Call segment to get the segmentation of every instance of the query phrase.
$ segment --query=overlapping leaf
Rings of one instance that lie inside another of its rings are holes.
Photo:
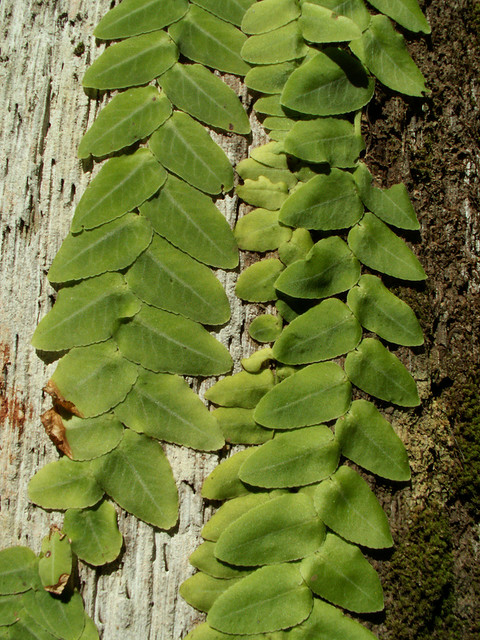
[[[202,7],[226,21],[233,23],[237,26],[241,25],[243,17],[246,11],[256,0],[223,0],[221,4],[216,0],[190,0],[195,4]]]

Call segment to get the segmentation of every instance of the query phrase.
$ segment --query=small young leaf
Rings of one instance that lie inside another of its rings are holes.
[[[266,493],[251,493],[231,499],[224,503],[204,526],[201,533],[203,538],[210,541],[217,541],[224,529],[249,510],[269,500],[272,494]]]
[[[261,427],[253,420],[253,410],[235,407],[231,408],[220,407],[212,412],[217,420],[226,442],[229,444],[261,444],[269,440],[273,437],[273,431]]]
[[[199,572],[187,579],[180,587],[179,593],[185,601],[193,607],[204,612],[208,612],[211,608],[213,604],[220,595],[238,581],[238,579],[227,579],[215,578],[202,572]]]
[[[139,206],[159,190],[166,180],[166,171],[147,149],[142,148],[131,155],[112,158],[107,161],[85,191],[76,208],[71,229],[72,233],[77,233],[85,229],[93,229],[118,218],[129,211]]]
[[[36,555],[29,548],[21,546],[14,546],[0,551],[0,594],[7,595],[22,593],[30,589],[38,583],[38,560]]]
[[[343,240],[337,236],[325,238],[316,243],[307,255],[306,260],[299,260],[289,265],[280,275],[275,283],[275,288],[287,295],[298,298],[314,299],[327,297],[349,289],[357,282],[360,276],[360,264]]]
[[[165,167],[196,188],[213,195],[218,194],[223,190],[230,191],[233,186],[233,169],[223,150],[212,139],[203,126],[184,113],[176,111],[153,135],[148,143],[152,152]]]
[[[253,320],[248,329],[249,334],[252,339],[258,342],[267,343],[274,341],[279,337],[282,331],[282,317],[268,314],[259,316]]]
[[[241,359],[241,365],[247,372],[255,374],[259,372],[263,369],[265,364],[273,360],[272,349],[269,347],[265,347],[265,348],[258,350],[248,357]]]
[[[212,500],[225,500],[248,494],[249,490],[240,480],[238,476],[238,471],[243,463],[253,452],[255,448],[249,448],[236,453],[219,464],[209,475],[205,480],[202,489],[202,497]]]
[[[370,338],[365,338],[355,351],[350,352],[347,356],[345,363],[345,370],[352,383],[367,393],[373,396],[398,405],[410,407],[419,405],[420,401],[415,381],[409,372],[396,356],[387,349],[377,340]]]
[[[357,59],[340,49],[329,47],[307,60],[296,70],[292,73],[286,83],[281,96],[281,104],[285,107],[303,113],[319,116],[325,116],[343,114],[358,110],[369,102],[373,96],[374,82],[368,75],[364,67]]]
[[[373,548],[382,548],[391,547],[393,543],[387,518],[380,504],[364,479],[349,467],[343,466],[330,478],[323,481],[317,488],[315,492],[315,506],[321,518],[329,528],[344,538],[357,544]]]
[[[199,546],[189,558],[189,561],[194,567],[210,576],[227,580],[247,575],[250,571],[243,568],[234,567],[220,561],[214,556],[215,543],[210,541],[206,541]]]
[[[126,280],[133,293],[148,304],[183,316],[204,324],[213,325],[222,324],[230,319],[230,308],[228,299],[221,284],[210,269],[181,251],[156,234],[150,246],[137,260],[126,274]]]
[[[407,29],[416,32],[420,31],[426,34],[431,34],[431,29],[416,0],[399,0],[393,4],[387,0],[368,0],[371,5],[379,11],[385,14]]]
[[[249,121],[245,111],[234,91],[224,83],[221,79],[199,64],[190,65],[176,64],[162,76],[161,81],[162,86],[171,102],[178,108],[188,113],[202,122],[229,132],[235,132],[241,134],[247,134],[251,131]]]
[[[247,39],[240,53],[246,62],[258,65],[264,65],[277,64],[294,60],[305,56],[308,50],[302,37],[297,21],[294,21],[286,25],[276,29],[260,35],[255,35]],[[260,5],[256,4],[249,11],[257,10]]]
[[[123,539],[118,529],[116,510],[110,503],[103,501],[98,505],[88,509],[69,509],[65,514],[63,527],[70,540],[74,553],[83,561],[95,566],[99,566],[111,562],[117,558],[121,550]]]
[[[254,418],[261,425],[274,429],[294,429],[299,427],[313,425],[336,418],[344,414],[350,406],[351,400],[351,386],[340,366],[332,362],[309,365],[295,373],[277,385],[260,400],[255,411]]]
[[[246,409],[251,409],[255,408],[260,399],[274,386],[274,380],[273,371],[266,369],[259,373],[253,374],[243,371],[218,381],[205,392],[205,398],[215,404],[226,407],[238,407]]]
[[[312,249],[314,244],[310,232],[303,228],[299,228],[294,230],[290,239],[279,246],[278,253],[281,260],[287,266],[298,260],[305,259],[307,255]]]
[[[370,268],[400,279],[418,281],[426,279],[426,275],[419,261],[408,246],[386,225],[374,215],[367,212],[359,223],[350,230],[348,237],[348,243],[352,251],[359,260]]]
[[[94,62],[87,70],[83,78],[83,84],[84,88],[105,89],[121,89],[146,84],[164,73],[174,65],[178,58],[178,51],[176,45],[164,31],[160,30],[130,38],[109,47]]]
[[[277,631],[297,625],[308,617],[312,609],[313,601],[311,592],[303,582],[297,566],[289,563],[264,567],[247,576],[233,586],[216,600],[209,612],[207,619],[208,624],[214,628],[230,634],[252,634]]]
[[[245,77],[245,85],[252,90],[267,94],[280,94],[289,76],[297,67],[297,62],[287,62],[279,64],[265,65],[252,68]]]
[[[308,229],[325,230],[340,229],[350,227],[359,221],[364,211],[362,203],[357,194],[354,181],[350,174],[333,168],[329,174],[319,174],[294,191],[283,204],[279,216],[279,222],[294,227],[303,227]]]
[[[109,341],[91,346],[74,348],[61,359],[51,379],[52,384],[57,388],[61,396],[74,404],[83,417],[94,417],[106,412],[123,400],[134,384],[138,375],[138,370],[136,366],[124,358],[113,341]]]
[[[322,6],[329,9],[340,16],[348,17],[351,20],[359,27],[362,32],[368,27],[371,17],[367,8],[362,0],[300,0],[302,8],[302,13],[305,4],[313,4]]]
[[[246,12],[243,18],[241,27],[243,32],[249,34],[260,34],[268,32],[283,26],[297,19],[300,15],[300,9],[295,0],[264,0],[262,4],[258,3],[253,4]]]
[[[427,91],[423,75],[408,53],[403,35],[397,33],[388,18],[382,15],[376,15],[371,18],[370,25],[360,38],[353,40],[350,44],[351,50],[380,81],[384,85],[395,91],[409,95],[421,97]]]
[[[280,103],[280,97],[277,93],[273,95],[267,96],[260,98],[254,103],[253,108],[257,113],[269,115],[274,116],[285,116],[287,115]],[[249,157],[252,157],[251,153]]]
[[[82,139],[78,149],[78,157],[83,159],[90,156],[101,157],[129,146],[149,135],[159,127],[171,114],[172,109],[169,100],[154,87],[148,86],[126,91],[115,96],[99,114],[94,122]]]
[[[183,378],[173,375],[154,373],[146,370],[142,370],[136,383],[125,400],[115,408],[115,415],[126,425],[135,431],[159,439],[200,450],[218,450],[224,445],[224,439],[214,416],[207,409],[198,396],[191,389]]]
[[[82,598],[76,590],[68,599],[59,599],[42,590],[32,590],[23,596],[22,602],[28,615],[35,620],[38,629],[42,628],[57,638],[64,640],[79,640],[83,631],[85,624],[85,615]],[[39,637],[35,633],[33,637]]]
[[[271,488],[299,487],[320,481],[332,474],[337,469],[340,453],[339,444],[334,438],[330,429],[324,425],[318,425],[276,435],[273,440],[254,450],[253,454],[244,462],[239,471],[239,475],[242,480],[250,485]]]
[[[49,281],[53,283],[61,283],[80,280],[99,275],[108,271],[119,271],[129,266],[145,250],[152,240],[153,231],[151,225],[145,217],[132,213],[128,213],[100,227],[89,231],[84,230],[77,235],[68,234],[53,261],[48,274]]]
[[[282,132],[288,132],[292,127],[295,124],[296,120],[282,116],[280,117],[267,117],[263,123],[263,127],[271,132],[275,131]]]
[[[236,192],[239,197],[246,202],[254,206],[270,210],[278,210],[282,205],[288,196],[288,186],[283,182],[278,182],[274,183],[264,176],[260,176],[257,180],[246,179],[244,185],[240,185],[236,187]]]
[[[119,39],[159,30],[181,18],[186,12],[188,8],[188,0],[123,0],[120,4],[108,12],[102,19],[94,31],[95,38],[107,40]]]
[[[263,176],[270,180],[272,183],[281,182],[286,184],[289,190],[295,187],[298,181],[294,174],[287,169],[278,169],[266,166],[258,162],[251,157],[240,161],[236,167],[237,174],[244,180],[249,179],[256,180]],[[267,129],[269,129],[267,121],[272,119],[266,119],[263,126]],[[281,120],[286,120],[285,118],[281,118]]]
[[[412,309],[399,298],[390,292],[376,276],[364,274],[356,285],[350,290],[347,297],[347,303],[359,321],[367,330],[372,331],[382,338],[394,343],[409,346],[417,346],[423,344],[423,335],[421,327]]]
[[[308,2],[304,2],[302,6],[302,14],[299,21],[303,36],[307,41],[319,43],[348,42],[361,36],[361,29],[349,18],[337,14],[331,10],[316,4]]]
[[[318,552],[302,561],[300,568],[301,573],[306,583],[315,594],[345,609],[359,613],[366,613],[379,611],[383,610],[383,596],[382,587],[377,572],[364,557],[359,548],[345,541],[333,534],[327,533],[326,540]]]
[[[227,527],[218,540],[215,546],[215,555],[219,560],[238,566],[253,566],[275,564],[304,558],[319,549],[325,539],[325,526],[317,516],[311,498],[300,494],[287,494],[269,501],[250,510]]]
[[[240,76],[245,75],[251,67],[241,57],[240,52],[247,37],[239,29],[195,5],[191,5],[189,11],[181,20],[170,27],[169,33],[178,46],[181,53],[191,60],[224,72],[235,74]]]
[[[237,281],[236,290],[236,294],[240,299],[252,302],[266,302],[277,299],[277,294],[275,290],[275,283],[279,275],[285,268],[283,264],[276,258],[269,258],[252,264],[242,272]]]
[[[289,240],[292,234],[291,230],[278,224],[278,212],[260,208],[252,211],[240,219],[237,223],[234,232],[235,238],[240,249],[247,251],[253,251],[264,252],[277,249],[281,243]]]
[[[262,164],[277,169],[288,169],[288,157],[283,151],[283,146],[279,143],[273,141],[255,148],[251,150],[250,155],[253,159]],[[279,95],[275,96],[270,96],[279,101]]]
[[[391,425],[381,414],[373,404],[364,400],[355,400],[346,415],[337,420],[335,427],[335,434],[340,444],[343,455],[357,464],[377,475],[395,481],[408,481],[411,476],[408,459],[408,455],[402,441],[396,434]]]
[[[169,175],[166,182],[159,195],[146,202],[140,207],[141,213],[149,219],[155,231],[177,247],[199,261],[212,266],[227,269],[235,268],[238,263],[238,251],[233,234],[227,222],[210,198],[181,180]]]
[[[177,490],[169,463],[159,443],[145,436],[126,430],[124,437],[118,447],[100,459],[101,465],[97,471],[97,477],[107,494],[124,509],[145,522],[166,530],[174,526],[178,517],[178,497]]]
[[[55,509],[82,508],[94,505],[102,498],[104,492],[96,481],[90,462],[75,462],[65,457],[56,461],[49,463],[38,471],[29,482],[28,489],[28,494],[31,501],[45,509]]]
[[[209,11],[218,17],[235,25],[240,27],[244,15],[246,11],[256,0],[224,0],[220,3],[216,0],[190,0],[195,4]]]
[[[64,429],[64,434],[65,446],[69,448],[70,457],[74,460],[80,461],[93,459],[107,453],[118,445],[123,436],[124,428],[111,412],[95,418],[89,418],[85,419],[75,416],[61,417],[62,425]]]
[[[51,526],[49,535],[42,540],[41,551],[39,558],[38,569],[41,582],[45,590],[58,595],[62,593],[67,582],[72,572],[72,551],[69,540],[64,532],[60,530],[55,526]]]

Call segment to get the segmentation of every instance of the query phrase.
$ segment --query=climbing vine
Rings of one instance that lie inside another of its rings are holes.
[[[98,566],[117,558],[122,542],[111,500],[143,521],[167,530],[177,522],[178,494],[170,467],[159,440],[206,451],[220,450],[226,442],[251,446],[226,459],[204,482],[204,498],[225,501],[201,532],[205,540],[189,560],[199,571],[181,586],[182,597],[209,616],[187,636],[196,640],[219,640],[224,637],[373,638],[369,630],[341,612],[368,613],[383,609],[381,581],[360,548],[389,548],[393,543],[386,516],[366,481],[348,461],[387,480],[406,481],[411,477],[405,448],[380,410],[385,402],[411,408],[420,402],[413,378],[388,345],[418,346],[424,341],[415,313],[382,282],[382,273],[402,281],[425,279],[423,268],[398,233],[420,228],[404,185],[379,190],[360,156],[365,147],[360,131],[361,111],[373,96],[375,78],[392,90],[418,97],[425,91],[424,80],[389,18],[412,31],[430,32],[416,0],[370,0],[374,15],[361,0],[124,0],[102,19],[94,33],[101,40],[114,41],[86,72],[82,84],[88,90],[117,91],[80,142],[78,157],[105,160],[75,209],[71,229],[49,271],[49,281],[59,291],[55,305],[39,325],[31,342],[37,350],[61,357],[47,388],[54,406],[41,418],[49,435],[64,456],[41,469],[29,483],[29,498],[42,508],[66,510],[63,530],[54,536],[85,562]],[[252,339],[266,346],[242,361],[243,372],[223,378],[208,390],[205,398],[218,407],[210,412],[182,376],[207,377],[228,374],[233,364],[227,349],[209,332],[230,320],[228,299],[212,269],[234,269],[238,263],[237,246],[245,251],[269,254],[240,273],[236,293],[244,302],[275,304],[275,312],[258,316],[249,328]],[[204,127],[247,136],[250,131],[248,117],[236,94],[212,70],[243,76],[271,140],[237,165],[239,198],[255,208],[239,220],[233,233],[214,202],[235,184],[231,163]],[[39,618],[37,598],[53,598],[28,582],[28,589],[0,592],[21,602],[27,617],[0,614],[0,633],[25,638],[21,620]],[[22,569],[37,567],[32,552],[15,547]],[[83,626],[67,636],[73,639],[96,637],[83,616]],[[63,638],[63,631],[48,622],[48,636]]]

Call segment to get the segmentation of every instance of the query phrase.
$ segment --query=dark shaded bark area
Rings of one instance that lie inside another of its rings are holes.
[[[423,324],[426,344],[412,355],[406,350],[397,350],[419,381],[423,405],[415,412],[395,411],[391,417],[408,448],[412,469],[412,481],[404,489],[379,483],[375,493],[380,494],[393,526],[396,545],[392,553],[380,554],[378,566],[385,584],[386,613],[366,620],[382,640],[474,640],[480,632],[479,596],[480,592],[479,545],[480,487],[480,359],[479,191],[478,186],[480,4],[474,0],[427,0],[422,4],[432,27],[432,35],[420,38],[405,32],[411,53],[425,76],[431,93],[425,100],[404,99],[379,86],[365,116],[364,131],[367,141],[366,160],[379,184],[385,187],[403,180],[413,198],[422,226],[421,234],[407,235],[429,276],[425,285],[405,288],[392,280],[389,284],[413,307]]]

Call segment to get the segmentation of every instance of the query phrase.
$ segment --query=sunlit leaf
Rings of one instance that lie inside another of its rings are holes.
[[[281,317],[268,314],[259,316],[253,320],[248,329],[250,337],[258,342],[265,343],[271,342],[277,339],[281,333],[282,329],[282,321]]]
[[[162,440],[202,450],[217,450],[223,446],[224,440],[214,416],[209,412],[196,393],[192,391],[184,379],[174,375],[158,374],[142,370],[136,383],[124,402],[115,408],[115,414],[122,422],[135,431]]]
[[[244,44],[241,53],[243,58],[250,63],[260,65],[266,65],[277,64],[294,60],[305,56],[308,50],[302,37],[297,21],[293,21],[286,25],[263,34],[251,36]],[[248,11],[252,11],[258,9],[256,4]]]
[[[278,253],[281,260],[287,266],[298,260],[305,259],[306,257],[313,247],[313,241],[310,232],[303,228],[299,228],[294,230],[290,239],[279,246]]]
[[[29,548],[21,546],[14,546],[9,548],[0,550],[0,594],[5,595],[15,594],[24,592],[33,587],[38,581],[38,560],[35,554]]]
[[[296,121],[293,119],[285,117],[275,117],[271,116],[273,117],[268,117],[264,120],[263,125],[264,128],[269,131],[269,136],[273,131],[283,132],[289,132]]]
[[[368,0],[371,5],[379,11],[385,14],[407,29],[416,32],[420,31],[427,34],[431,33],[431,29],[416,0],[398,0],[393,3],[386,0]]]
[[[274,30],[291,22],[299,17],[301,12],[299,7],[295,0],[265,0],[261,3],[258,2],[250,7],[246,12],[243,18],[241,27],[245,34],[259,34]]]
[[[265,347],[258,350],[246,358],[241,358],[241,365],[247,372],[252,373],[257,373],[261,371],[269,361],[273,360],[272,349],[269,347]]]
[[[178,497],[177,490],[169,463],[159,443],[143,435],[139,435],[127,429],[120,445],[101,459],[102,463],[97,472],[97,477],[107,494],[124,509],[143,521],[163,529],[169,529],[175,525],[178,517]]]
[[[213,604],[220,595],[238,581],[237,579],[226,579],[216,578],[202,572],[199,572],[187,579],[180,587],[179,593],[185,601],[193,607],[204,612],[208,612],[211,608]]]
[[[276,299],[275,283],[279,275],[284,270],[284,266],[277,258],[269,258],[252,264],[243,271],[238,279],[235,291],[237,296],[243,300],[254,302],[265,302]]]
[[[212,412],[217,420],[226,442],[229,444],[261,444],[269,440],[273,437],[272,431],[261,427],[253,420],[253,410],[234,407],[227,408],[221,407]]]
[[[266,369],[257,374],[252,374],[245,371],[224,378],[218,381],[205,392],[205,398],[215,404],[226,407],[238,407],[246,409],[253,409],[259,401],[274,385],[274,380],[273,371]]]
[[[142,214],[148,218],[156,232],[173,244],[196,259],[211,266],[229,269],[236,267],[238,263],[238,251],[233,234],[226,220],[209,197],[170,174],[159,195],[144,203],[140,209]]]
[[[210,576],[227,580],[239,577],[244,577],[249,571],[245,569],[229,565],[218,560],[214,555],[215,543],[210,541],[206,541],[199,546],[189,558],[189,562],[196,568]]]
[[[85,626],[82,634],[78,640],[99,640],[99,634],[94,622],[86,613],[85,616]]]
[[[270,65],[264,65],[252,68],[245,77],[245,83],[248,88],[261,93],[270,94],[280,94],[289,76],[297,68],[297,64],[293,61]]]
[[[348,354],[345,363],[345,370],[352,383],[364,391],[380,399],[402,406],[418,406],[420,402],[415,381],[409,372],[396,356],[383,346],[380,341],[370,338],[365,338],[357,349]]]
[[[372,548],[382,548],[391,547],[393,543],[387,518],[380,504],[364,479],[349,467],[341,466],[336,473],[317,487],[315,494],[315,505],[321,518],[329,528],[344,538],[355,543]]]
[[[36,620],[25,611],[24,607],[21,612],[21,616],[18,622],[8,627],[0,627],[0,636],[1,640],[53,640],[59,637],[53,635],[40,626]]]
[[[92,565],[97,566],[109,563],[117,558],[122,547],[123,539],[118,529],[116,510],[109,502],[102,501],[98,506],[83,510],[70,509],[66,512],[64,520],[63,527],[71,542],[74,553],[82,560]]]
[[[250,492],[248,489],[240,480],[238,476],[238,471],[243,463],[253,452],[255,448],[249,448],[236,453],[223,461],[213,470],[205,480],[202,489],[202,497],[211,500],[224,500],[244,495]]]
[[[257,0],[224,0],[220,3],[216,0],[190,0],[195,4],[202,7],[222,19],[232,23],[240,27],[245,11]]]
[[[53,634],[54,637],[64,640],[78,640],[82,634],[85,624],[85,615],[82,598],[76,590],[68,599],[64,598],[60,599],[54,597],[47,592],[42,590],[32,590],[23,596],[22,601],[27,613],[37,623],[37,629],[42,628]]]
[[[130,38],[109,47],[94,62],[87,70],[83,78],[83,86],[87,88],[102,89],[117,89],[143,85],[164,73],[174,65],[178,58],[178,51],[176,45],[164,31],[160,30]]]
[[[287,115],[280,103],[280,96],[277,94],[261,97],[254,103],[253,108],[257,113],[269,115],[274,116],[285,116]]]
[[[307,41],[319,43],[347,42],[361,36],[361,30],[351,19],[337,14],[330,9],[308,2],[304,2],[302,6],[302,14],[299,21],[303,36]]]
[[[108,40],[113,39],[119,39],[162,29],[183,16],[188,8],[188,0],[123,0],[120,4],[112,9],[104,16],[95,29],[94,34],[97,38]]]
[[[281,243],[289,240],[292,234],[291,230],[278,224],[278,212],[261,209],[256,209],[239,219],[234,230],[234,234],[240,249],[251,251],[265,252],[277,249]]]
[[[364,0],[300,0],[302,7],[302,13],[305,4],[313,4],[325,7],[332,11],[340,16],[344,16],[355,22],[362,32],[368,27],[371,17],[363,1]]]
[[[176,107],[188,113],[202,122],[229,132],[235,132],[241,134],[249,134],[250,126],[246,112],[233,90],[229,87],[218,77],[204,67],[198,64],[191,65],[177,64],[161,77],[161,84],[168,97]]]
[[[338,417],[346,412],[351,402],[351,386],[340,366],[334,363],[328,362],[308,366],[295,373],[277,385],[260,400],[255,411],[254,418],[261,425],[274,429],[294,429],[299,427],[313,425]]]
[[[74,234],[86,229],[93,229],[118,218],[141,204],[159,190],[166,180],[166,171],[148,150],[142,148],[131,155],[112,158],[107,161],[85,191],[76,208],[71,230]]]
[[[38,569],[41,582],[46,590],[52,593],[58,594],[62,593],[66,583],[72,572],[72,551],[69,540],[64,532],[60,530],[55,526],[52,526],[48,535],[42,540],[41,551],[39,558]]]
[[[282,144],[273,141],[252,149],[249,155],[258,162],[267,166],[278,169],[288,169],[288,156],[284,153]],[[279,95],[270,97],[272,97],[279,100]]]
[[[258,162],[251,157],[240,161],[236,167],[237,174],[244,180],[248,179],[255,180],[259,179],[262,176],[264,176],[274,183],[279,182],[285,183],[289,189],[294,188],[298,181],[294,174],[287,169],[278,169],[266,166]],[[264,127],[267,128],[267,119],[264,123]]]
[[[203,126],[184,113],[176,112],[150,137],[149,146],[152,152],[165,167],[196,188],[211,194],[219,194],[222,190],[230,191],[233,186],[233,168],[221,147],[214,142]]]
[[[87,158],[91,155],[101,157],[129,146],[151,134],[171,115],[171,104],[165,96],[159,93],[155,87],[147,86],[126,91],[115,96],[100,113],[79,144],[78,153],[78,158]]]
[[[231,499],[224,503],[204,526],[202,530],[202,537],[207,540],[212,541],[217,541],[219,537],[226,527],[236,520],[242,515],[254,507],[264,503],[271,498],[271,494],[266,493],[251,493]]]
[[[337,420],[335,428],[335,434],[340,444],[343,455],[373,473],[391,480],[400,481],[407,481],[411,477],[407,453],[402,441],[396,434],[391,425],[381,414],[373,404],[364,400],[355,400],[346,415]]]
[[[8,635],[4,636],[1,633],[2,628],[12,625],[19,620],[22,608],[21,594],[12,594],[10,595],[0,595],[0,637],[3,640],[4,637],[8,637]]]
[[[83,460],[89,460],[103,455],[117,446],[123,436],[124,429],[122,424],[118,421],[112,413],[107,413],[95,418],[91,418],[83,419],[76,416],[62,417],[62,423],[65,430],[64,436],[71,454],[72,459],[80,461]]]
[[[236,192],[240,198],[249,204],[270,210],[279,210],[288,195],[288,186],[283,182],[278,182],[274,183],[264,176],[260,176],[257,180],[246,179],[244,185],[240,185],[236,187]]]

